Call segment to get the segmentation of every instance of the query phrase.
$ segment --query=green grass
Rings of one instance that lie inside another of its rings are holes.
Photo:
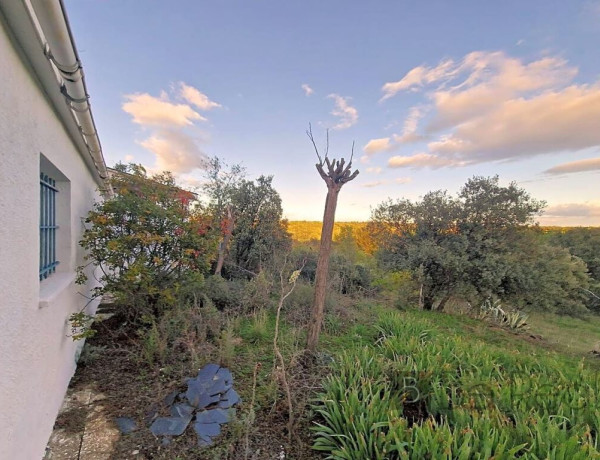
[[[600,386],[590,380],[600,366],[600,360],[588,354],[600,333],[600,319],[583,320],[552,315],[532,315],[530,331],[518,334],[465,316],[412,310],[390,314],[390,309],[369,300],[348,305],[344,319],[330,317],[321,335],[320,350],[335,361],[319,401],[335,402],[330,405],[316,404],[312,410],[297,414],[306,419],[312,418],[317,448],[337,459],[420,459],[489,458],[494,453],[496,459],[522,458],[579,459],[595,458],[600,417],[595,396]],[[235,321],[233,335],[235,353],[230,367],[235,371],[239,390],[244,401],[250,401],[254,366],[260,362],[255,397],[259,423],[274,406],[274,398],[282,398],[272,377],[273,353],[274,311],[268,310],[255,316]],[[425,413],[432,415],[410,426],[416,405],[404,417],[400,382],[407,378],[417,378],[420,382],[419,392],[424,395]],[[305,343],[305,330],[282,321],[280,347],[287,361],[301,352]],[[548,384],[574,389],[578,398],[582,393],[593,410],[584,414],[569,410],[564,401],[568,396],[563,390],[547,392]],[[482,382],[500,403],[488,410],[486,396],[475,394],[472,408],[470,398],[461,395],[462,389],[475,386]],[[502,382],[514,382],[538,373],[537,390],[531,390],[532,380],[522,381],[514,398],[501,393]],[[329,411],[341,420],[335,423],[326,417]],[[503,416],[516,421],[517,427],[509,427]],[[586,436],[586,427],[593,422],[592,435]],[[342,438],[349,442],[345,449],[340,445]],[[543,339],[532,338],[530,334],[541,335]]]
[[[273,384],[271,373],[274,361],[273,341],[275,326],[275,310],[264,310],[253,316],[236,321],[234,335],[242,339],[236,342],[234,353],[235,357],[230,367],[236,372],[236,379],[240,382],[239,391],[244,400],[249,401],[252,397],[251,392],[254,367],[259,362],[261,366],[257,380],[256,407],[272,407],[273,399],[277,392]],[[335,355],[373,343],[377,335],[376,324],[377,318],[388,309],[371,302],[363,302],[352,307],[352,322],[341,322],[334,328],[324,327],[320,339],[320,351],[328,355]],[[295,328],[283,320],[280,325],[279,346],[287,362],[294,356],[298,356],[304,348],[307,334],[302,328]]]
[[[563,344],[548,346],[467,318],[431,312],[380,313],[377,328],[380,336],[376,343],[360,348],[355,347],[337,356],[333,374],[325,381],[323,393],[315,400],[314,409],[319,415],[314,430],[316,434],[315,449],[325,452],[333,459],[499,459],[541,459],[562,460],[599,458],[600,406],[600,374],[582,360],[574,359],[575,349],[562,353]],[[537,318],[544,327],[563,323],[566,330],[578,330],[576,321],[563,318]],[[587,327],[585,334],[588,339],[596,333],[594,327]]]
[[[581,355],[589,354],[600,341],[600,317],[592,316],[582,319],[565,316],[559,316],[551,314],[538,314],[530,314],[529,323],[531,327],[531,332],[541,335],[545,341],[564,353],[570,354]]]
[[[442,314],[435,312],[412,311],[410,314],[415,318],[430,318],[435,321],[436,328],[443,330],[450,334],[479,339],[489,344],[506,349],[541,357],[549,357],[565,363],[585,359],[588,365],[600,370],[600,358],[591,355],[591,351],[600,340],[600,317],[591,315],[584,319],[567,316],[561,316],[549,313],[545,314],[539,313],[530,314],[528,320],[529,330],[516,332],[504,329],[489,323],[458,314]]]

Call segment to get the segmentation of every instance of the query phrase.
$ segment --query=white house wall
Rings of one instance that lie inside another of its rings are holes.
[[[83,230],[83,220],[94,200],[99,197],[94,179],[34,78],[7,34],[4,24],[0,21],[0,459],[15,460],[41,459],[63,397],[76,366],[75,359],[79,344],[70,339],[69,316],[83,307],[87,301],[78,291],[89,297],[89,288],[74,285],[74,270],[84,259],[78,244]],[[57,200],[62,208],[58,212],[69,215],[69,222],[59,222],[61,234],[68,237],[59,240],[59,265],[56,273],[39,282],[39,243],[40,163],[44,157],[70,181],[63,182]]]

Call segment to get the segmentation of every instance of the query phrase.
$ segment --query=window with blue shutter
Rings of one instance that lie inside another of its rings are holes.
[[[41,172],[40,177],[40,253],[39,274],[40,280],[46,279],[50,275],[55,272],[58,263],[56,251],[56,235],[58,227],[56,217],[56,198],[58,191],[56,187],[56,180]]]

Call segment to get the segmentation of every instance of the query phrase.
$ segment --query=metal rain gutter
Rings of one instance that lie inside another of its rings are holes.
[[[51,62],[59,77],[60,90],[73,114],[92,160],[101,179],[107,179],[108,175],[89,101],[83,68],[77,52],[64,6],[63,0],[25,0],[32,20],[39,29],[39,36],[47,59]]]

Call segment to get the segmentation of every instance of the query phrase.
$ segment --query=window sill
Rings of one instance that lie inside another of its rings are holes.
[[[54,273],[48,278],[40,283],[39,302],[38,308],[48,308],[52,302],[53,303],[59,295],[73,284],[76,278],[76,273]]]

